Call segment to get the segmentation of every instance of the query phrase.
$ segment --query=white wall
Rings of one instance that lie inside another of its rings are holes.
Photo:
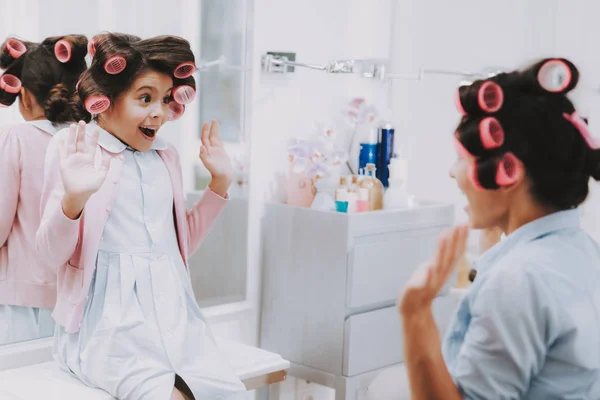
[[[582,115],[589,117],[590,128],[595,136],[600,137],[600,51],[598,51],[597,39],[600,35],[600,26],[597,21],[597,17],[600,13],[600,2],[593,0],[579,0],[575,1],[559,0],[556,17],[556,54],[567,58],[574,62],[582,75],[579,85],[573,92],[573,98]],[[591,186],[591,194],[585,204],[583,215],[583,224],[586,229],[596,240],[600,241],[600,184],[594,182]]]

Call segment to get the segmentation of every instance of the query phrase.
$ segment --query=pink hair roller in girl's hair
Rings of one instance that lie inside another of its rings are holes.
[[[504,142],[504,132],[499,122],[496,118],[491,117],[487,117],[482,119],[479,125],[479,129],[481,141],[484,148],[489,150],[497,148],[501,146]]]
[[[113,75],[118,74],[123,71],[126,67],[127,64],[125,59],[121,56],[114,56],[112,57],[111,57],[105,62],[104,67],[105,71],[109,74]]]
[[[54,49],[54,53],[58,61],[62,63],[66,63],[71,59],[72,49],[71,45],[68,41],[64,40],[60,40],[55,44]]]
[[[27,49],[25,45],[20,41],[12,38],[7,40],[5,45],[11,57],[15,59],[19,58],[25,53]]]
[[[183,114],[185,110],[185,106],[182,104],[178,103],[172,100],[169,104],[169,109],[168,120],[170,121],[174,121],[180,118]]]
[[[579,131],[585,141],[591,149],[600,149],[600,141],[592,137],[592,136],[584,119],[575,111],[571,114],[563,113],[563,117],[573,124]]]
[[[87,48],[88,53],[91,57],[92,59],[95,55],[96,51],[95,46],[96,42],[95,39],[91,39],[88,43]]]
[[[81,77],[77,82],[75,86],[75,91],[78,92],[78,88],[80,83],[81,83]]]
[[[187,85],[183,85],[175,88],[173,91],[172,95],[175,101],[180,104],[188,104],[192,102],[195,98],[196,92],[193,87]]]
[[[100,95],[95,96],[91,96],[86,99],[85,103],[85,107],[88,112],[93,115],[99,114],[107,110],[110,106],[110,101],[107,96]]]
[[[13,94],[17,94],[20,90],[22,85],[20,80],[16,76],[9,74],[4,74],[0,79],[0,88],[6,92]]]
[[[570,68],[564,61],[557,59],[553,59],[544,63],[538,71],[537,78],[539,85],[546,91],[554,93],[559,93],[563,91],[571,84],[572,78],[572,73]]]
[[[184,62],[177,66],[174,71],[174,77],[180,79],[184,79],[189,77],[195,72],[196,68],[195,64],[192,62]]]

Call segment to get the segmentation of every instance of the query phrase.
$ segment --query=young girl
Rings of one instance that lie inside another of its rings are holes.
[[[500,227],[506,238],[484,253],[477,263],[477,276],[472,287],[461,302],[441,348],[431,309],[431,303],[464,250],[467,233],[466,227],[459,227],[442,237],[436,255],[411,277],[399,304],[403,325],[405,356],[413,399],[476,399],[491,398],[514,399],[600,399],[600,295],[600,248],[580,227],[578,206],[586,199],[590,177],[600,181],[600,151],[585,122],[577,113],[566,95],[577,83],[578,73],[573,64],[563,59],[546,59],[525,70],[504,74],[460,88],[457,104],[464,115],[454,136],[459,158],[450,173],[468,200],[470,227],[477,229]]]
[[[40,220],[39,204],[43,180],[43,168],[45,151],[52,136],[68,122],[78,119],[77,109],[69,102],[79,76],[86,68],[85,60],[87,40],[84,36],[70,35],[47,38],[41,43],[24,42],[11,37],[4,42],[0,51],[0,67],[5,70],[0,79],[0,107],[8,107],[18,99],[21,115],[26,122],[5,127],[0,130],[0,345],[17,341],[29,340],[52,335],[54,327],[50,314],[56,300],[56,274],[44,258],[39,256],[35,248],[35,236]]]
[[[42,203],[43,217],[37,236],[37,245],[42,256],[58,267],[58,297],[53,316],[57,324],[54,355],[58,363],[88,385],[103,389],[119,399],[181,399],[184,392],[188,398],[205,399],[223,398],[246,389],[228,363],[221,357],[208,327],[195,300],[188,273],[187,257],[197,248],[226,204],[227,192],[232,176],[232,167],[215,123],[202,127],[200,157],[213,177],[202,199],[188,212],[185,207],[181,170],[178,155],[158,134],[163,124],[180,116],[195,94],[194,57],[188,42],[178,37],[162,36],[136,42],[106,33],[95,41],[91,67],[81,76],[77,91],[91,121],[87,126],[82,122],[58,133],[48,146]]]

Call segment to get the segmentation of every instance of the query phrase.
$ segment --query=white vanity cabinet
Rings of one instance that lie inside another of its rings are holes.
[[[337,399],[358,399],[357,394],[379,370],[403,362],[402,332],[396,302],[403,286],[414,270],[434,252],[440,232],[454,223],[454,205],[432,203],[409,209],[346,214],[298,208],[280,204],[268,205],[264,221],[264,242],[261,347],[276,352],[292,362],[290,375],[334,387]],[[434,302],[434,314],[440,330],[445,330],[456,304],[446,288]],[[446,287],[454,283],[452,278]]]

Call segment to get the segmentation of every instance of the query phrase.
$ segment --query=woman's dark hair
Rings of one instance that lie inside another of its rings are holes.
[[[184,76],[175,72],[183,69],[182,65],[194,65],[194,55],[187,40],[174,36],[162,36],[141,40],[135,36],[111,33],[104,33],[93,38],[94,54],[92,64],[82,75],[78,88],[79,103],[86,122],[91,120],[92,115],[89,111],[90,107],[86,107],[86,100],[94,98],[102,98],[107,103],[113,104],[120,95],[127,91],[138,77],[149,70],[165,74],[172,78],[174,88],[181,86],[189,86],[195,90],[195,80],[191,74],[196,67],[191,67]],[[109,67],[113,63],[114,68]]]
[[[586,141],[587,122],[577,115],[573,104],[567,97],[567,93],[576,86],[579,74],[575,66],[566,59],[545,59],[523,70],[500,74],[485,80],[476,81],[470,86],[463,86],[458,93],[458,105],[464,115],[455,134],[461,145],[473,156],[475,165],[474,178],[483,189],[495,190],[500,187],[497,181],[498,164],[507,153],[511,153],[523,163],[526,176],[530,179],[532,195],[539,203],[559,210],[574,208],[581,204],[588,195],[590,177],[600,181],[600,151]],[[548,83],[543,75],[550,65],[560,65],[564,74],[548,78],[552,82]]]
[[[0,65],[5,71],[1,79],[17,82],[34,96],[37,102],[43,108],[46,119],[54,123],[61,123],[78,120],[79,115],[78,108],[72,99],[79,76],[87,67],[85,59],[87,52],[87,38],[82,35],[67,35],[46,38],[42,43],[25,42],[15,38],[9,38],[3,43],[0,55]],[[3,88],[0,92],[0,103],[6,106],[11,106],[19,95],[13,90]]]

